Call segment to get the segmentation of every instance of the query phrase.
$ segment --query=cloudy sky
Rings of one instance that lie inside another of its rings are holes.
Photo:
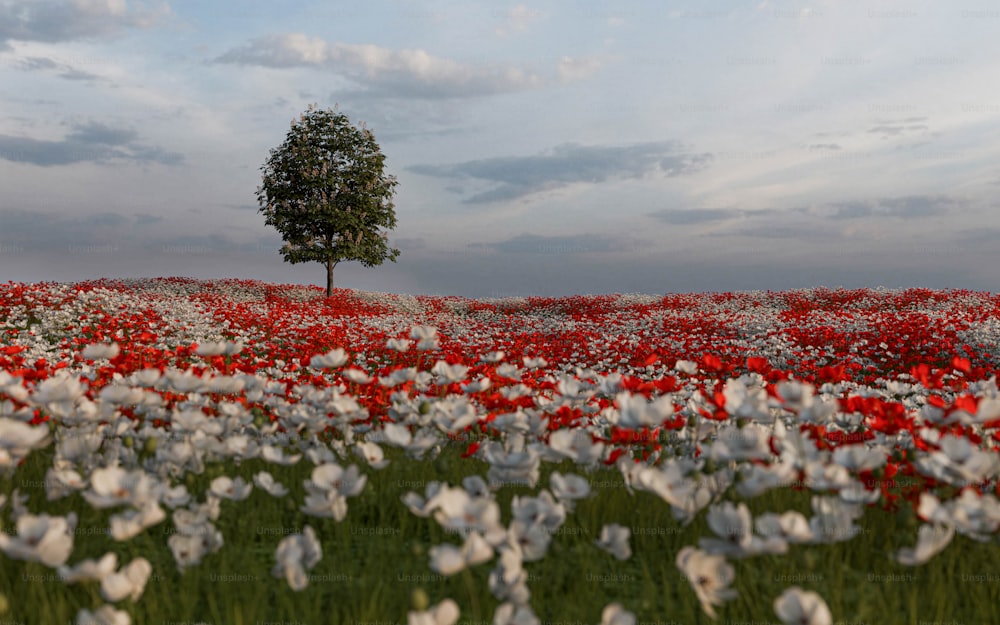
[[[282,142],[292,120],[311,103],[339,109],[372,129],[399,184],[395,200],[399,227],[390,235],[401,257],[376,269],[345,262],[336,268],[336,286],[379,291],[488,297],[628,292],[651,293],[866,286],[952,288],[1000,291],[1000,37],[1000,7],[989,0],[863,2],[859,0],[651,3],[639,0],[451,1],[374,0],[370,2],[247,0],[235,3],[172,0],[0,0],[0,281],[62,281],[121,276],[238,277],[285,283],[324,284],[321,264],[285,264],[278,253],[281,241],[257,211],[255,192],[268,151]]]

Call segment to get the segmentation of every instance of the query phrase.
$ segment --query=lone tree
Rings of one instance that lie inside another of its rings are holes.
[[[366,267],[380,265],[388,258],[394,262],[400,251],[389,247],[386,229],[395,228],[396,220],[392,199],[398,182],[396,177],[384,173],[384,157],[372,133],[364,124],[354,127],[346,115],[335,110],[322,110],[310,105],[305,113],[293,122],[283,144],[270,152],[268,160],[262,167],[262,184],[256,192],[261,211],[266,217],[266,224],[273,226],[280,232],[285,243],[281,250],[284,260],[291,263],[318,262],[325,264],[327,271],[327,297],[332,296],[334,269],[339,262],[359,261]]]

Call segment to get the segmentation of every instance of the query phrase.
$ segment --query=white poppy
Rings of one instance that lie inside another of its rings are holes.
[[[241,501],[248,498],[253,489],[253,485],[247,482],[241,477],[231,478],[227,476],[221,476],[212,480],[209,492],[217,497],[234,501]]]
[[[295,465],[302,457],[301,454],[286,456],[282,450],[271,445],[262,445],[260,448],[260,457],[270,463],[285,466]]]
[[[276,481],[270,473],[265,471],[261,471],[253,476],[253,481],[255,485],[274,497],[282,497],[289,492],[287,488],[280,483]]]
[[[117,555],[113,553],[107,553],[98,561],[91,559],[86,559],[72,567],[64,565],[58,567],[58,573],[60,577],[65,584],[72,584],[85,581],[99,581],[105,576],[114,572],[117,568],[118,562]]]
[[[513,519],[508,530],[508,543],[517,545],[521,552],[523,560],[529,562],[541,560],[546,554],[553,535],[540,522],[527,522],[523,520]]]
[[[916,546],[912,548],[901,548],[896,556],[896,560],[901,564],[908,566],[915,566],[923,564],[947,547],[955,533],[955,527],[938,524],[934,525],[923,524],[918,531],[918,537]]]
[[[832,615],[826,603],[817,593],[810,591],[804,591],[797,586],[792,586],[784,591],[774,602],[774,609],[777,616],[787,625],[832,625]]]
[[[616,602],[606,605],[602,612],[602,616],[601,625],[636,625],[636,616],[627,610],[620,604]]]
[[[407,625],[455,625],[459,618],[460,614],[460,610],[458,605],[453,599],[446,599],[424,611],[409,611],[407,615]]]
[[[53,517],[46,514],[37,515],[23,514],[17,518],[16,527],[17,533],[14,537],[4,532],[0,532],[0,549],[12,559],[40,562],[52,568],[64,565],[73,549],[73,532],[76,521],[75,515],[64,517]]]
[[[383,451],[375,442],[367,442],[358,443],[355,447],[355,452],[360,456],[373,468],[378,470],[383,468],[389,464],[389,460],[385,459]]]
[[[148,528],[158,524],[166,519],[166,514],[157,501],[144,504],[139,510],[128,510],[111,516],[109,520],[110,524],[110,534],[117,541],[129,540]]]
[[[302,591],[308,584],[308,576],[305,571],[312,569],[322,558],[322,549],[314,530],[306,524],[302,533],[298,533],[287,536],[280,541],[276,551],[276,563],[271,572],[274,577],[285,577],[292,589],[296,591]]]
[[[462,546],[458,547],[451,544],[446,544],[435,546],[430,549],[430,568],[439,574],[449,576],[459,572],[470,566],[474,566],[488,561],[494,557],[494,551],[479,532],[469,532]]]
[[[158,500],[158,484],[155,478],[140,468],[129,472],[118,466],[112,466],[96,469],[90,476],[91,489],[83,492],[84,497],[94,508],[107,508],[119,505],[131,505],[135,507],[140,507],[149,502]]]
[[[631,557],[632,551],[629,542],[631,532],[630,528],[615,523],[602,526],[600,537],[595,543],[602,549],[610,553],[618,560],[626,560]]]
[[[512,602],[505,602],[498,606],[494,613],[492,625],[541,625],[541,621],[535,614],[529,604],[516,604]]]
[[[141,557],[133,560],[118,572],[114,572],[104,576],[100,579],[101,595],[105,600],[113,602],[119,601],[128,596],[133,601],[137,601],[141,596],[152,571],[152,567],[148,560]]]
[[[101,343],[94,343],[86,346],[80,355],[86,360],[112,359],[118,356],[120,352],[120,346],[116,343],[105,344]]]
[[[679,569],[688,579],[705,613],[712,618],[716,618],[714,607],[737,596],[737,591],[727,587],[734,581],[734,570],[731,564],[727,562],[724,556],[708,554],[691,546],[686,546],[678,552],[675,562]]]
[[[309,366],[314,369],[331,368],[339,368],[346,364],[350,359],[350,357],[343,348],[338,348],[328,352],[325,354],[312,356]]]
[[[81,609],[77,614],[76,621],[76,625],[131,625],[132,621],[130,616],[125,610],[118,610],[110,605],[104,605],[93,612],[86,609]]]

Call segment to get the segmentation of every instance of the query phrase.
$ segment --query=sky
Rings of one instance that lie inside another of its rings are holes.
[[[336,266],[334,286],[368,291],[489,298],[609,293],[659,293],[871,287],[1000,290],[1000,36],[1000,7],[990,1],[866,1],[648,2],[644,0],[452,1],[373,0],[369,2],[265,0],[0,0],[0,281],[74,281],[100,278],[179,276],[325,285],[324,266],[282,262],[280,234],[265,224],[256,199],[261,166],[308,104],[334,108],[371,129],[399,183],[394,200],[398,226],[388,235],[401,256],[372,269],[349,261]]]

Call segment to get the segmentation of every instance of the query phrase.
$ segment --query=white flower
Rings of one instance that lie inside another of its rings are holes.
[[[161,501],[166,505],[172,509],[186,505],[190,502],[191,498],[184,483],[173,487],[165,488],[161,497]]]
[[[367,476],[361,475],[357,466],[352,464],[346,470],[342,467],[335,463],[325,463],[314,468],[311,475],[311,479],[304,482],[307,490],[311,492],[319,492],[331,491],[346,497],[359,495],[366,484]]]
[[[471,498],[491,498],[492,494],[485,480],[479,475],[466,476],[462,481],[463,487]]]
[[[432,481],[426,484],[425,491],[425,498],[412,491],[408,492],[401,497],[401,500],[414,515],[425,518],[429,516],[436,509],[439,504],[438,500],[436,496],[442,489],[442,482]]]
[[[86,488],[86,483],[77,471],[70,469],[58,469],[51,467],[46,471],[45,484],[48,502],[64,497],[77,491],[81,491]]]
[[[612,603],[605,606],[602,612],[602,620],[600,625],[636,625],[636,616],[632,613],[624,609],[622,605],[618,603]]]
[[[355,451],[359,456],[363,457],[370,466],[375,469],[381,469],[389,464],[389,460],[385,459],[383,451],[375,442],[362,442],[355,445]]]
[[[453,600],[449,598],[442,601],[438,604],[425,611],[409,611],[407,615],[407,625],[453,625],[458,621],[460,614],[460,610],[458,604]]]
[[[282,497],[289,492],[287,488],[280,483],[275,481],[272,475],[269,472],[261,471],[253,476],[253,481],[256,486],[274,497]]]
[[[110,516],[110,535],[117,541],[128,540],[136,536],[146,529],[162,522],[167,517],[165,512],[156,501],[144,504],[140,510],[129,510]]]
[[[530,592],[527,586],[527,574],[523,567],[523,553],[518,544],[508,545],[500,547],[497,566],[490,572],[488,582],[491,593],[501,601],[508,600],[518,604],[526,604],[530,598]]]
[[[713,607],[737,596],[736,590],[727,587],[734,581],[734,570],[731,564],[721,555],[710,555],[691,546],[686,546],[678,552],[675,562],[677,566],[688,579],[705,613],[712,618],[717,618]]]
[[[534,613],[529,604],[516,604],[512,602],[506,602],[499,605],[494,613],[492,625],[541,625],[541,621]]]
[[[143,390],[122,384],[109,384],[100,390],[98,397],[102,402],[119,406],[126,405],[136,405],[142,402],[145,394]]]
[[[39,449],[47,446],[50,440],[48,427],[44,425],[34,427],[22,422],[11,419],[0,417],[0,468],[13,468],[34,449]]]
[[[304,503],[300,508],[301,511],[311,516],[326,518],[332,518],[338,522],[343,521],[347,514],[348,510],[348,506],[346,498],[340,495],[335,491],[323,491],[311,493],[306,496]]]
[[[117,568],[118,562],[116,553],[107,553],[98,561],[91,559],[86,559],[72,567],[64,565],[58,567],[58,572],[60,577],[65,584],[72,584],[84,581],[99,581],[105,576],[114,572]]]
[[[410,338],[418,341],[417,350],[431,350],[439,347],[439,339],[436,328],[428,326],[424,326],[416,325],[411,330]]]
[[[933,525],[923,524],[918,531],[918,538],[916,546],[912,548],[901,548],[896,556],[896,560],[903,565],[916,566],[924,563],[943,550],[951,541],[955,532],[955,527],[938,524]]]
[[[554,532],[566,521],[566,507],[561,503],[557,503],[550,492],[544,489],[537,497],[515,496],[511,502],[512,518],[529,523],[539,523],[550,532]]]
[[[243,348],[243,344],[240,342],[221,341],[223,342],[206,342],[198,345],[194,352],[201,357],[208,357],[222,355],[231,355],[239,353]]]
[[[439,574],[449,576],[459,572],[470,566],[474,566],[488,561],[494,557],[494,551],[479,532],[474,531],[469,533],[461,547],[449,544],[435,546],[430,549],[430,568]]]
[[[152,571],[152,565],[144,558],[140,557],[133,560],[119,572],[110,573],[101,578],[101,594],[104,599],[112,602],[119,601],[127,596],[131,597],[131,601],[137,601],[141,596]]]
[[[465,380],[469,367],[461,364],[449,365],[445,360],[440,360],[435,363],[430,372],[437,376],[447,383],[461,382]]]
[[[426,504],[429,509],[434,509],[434,518],[445,529],[462,533],[473,531],[482,532],[492,545],[503,540],[504,530],[500,522],[500,511],[499,504],[491,498],[472,498],[463,488],[453,488],[445,486],[432,497]]]
[[[81,355],[86,360],[112,359],[118,356],[120,352],[120,348],[117,343],[106,344],[100,343],[91,344],[84,348]]]
[[[628,541],[632,531],[628,528],[615,523],[602,526],[600,537],[595,543],[601,548],[610,553],[617,559],[622,560],[626,560],[631,557],[632,551]]]
[[[73,531],[77,520],[72,512],[68,517],[53,517],[46,514],[37,515],[23,514],[18,517],[16,524],[17,534],[13,537],[4,532],[0,532],[0,549],[11,558],[28,561],[37,561],[54,568],[65,564],[73,548]]]
[[[673,369],[679,372],[690,374],[695,374],[698,370],[698,364],[695,362],[686,360],[682,360],[678,359],[673,368]]]
[[[734,426],[725,426],[720,429],[717,436],[711,447],[709,455],[715,461],[766,459],[772,456],[769,446],[770,431],[762,426],[751,423],[742,428]]]
[[[409,349],[412,344],[412,341],[405,339],[388,339],[386,346],[387,348],[401,353],[405,352]]]
[[[221,476],[212,480],[209,492],[217,497],[234,501],[241,501],[248,498],[253,488],[252,484],[248,483],[241,477],[237,477],[233,479],[227,476]]]
[[[550,477],[550,487],[552,492],[555,496],[565,507],[567,511],[572,511],[575,505],[575,500],[587,498],[590,494],[590,483],[584,478],[578,475],[572,474],[568,474],[564,476],[555,470]]]
[[[870,448],[865,445],[855,444],[838,447],[834,451],[832,457],[833,461],[853,472],[871,471],[885,464],[888,458],[886,448]]]
[[[832,625],[832,616],[829,608],[824,601],[817,593],[810,591],[803,591],[799,586],[792,586],[784,591],[774,602],[774,609],[777,616],[787,625]]]
[[[167,542],[173,553],[179,571],[183,572],[184,569],[199,564],[204,556],[221,546],[222,540],[221,533],[209,523],[205,523],[195,528],[188,528],[189,534],[180,533],[174,534],[169,537]]]
[[[260,448],[260,457],[266,461],[275,464],[283,466],[289,466],[297,463],[302,457],[301,453],[289,456],[284,455],[283,451],[271,445],[262,445]]]
[[[110,466],[94,470],[90,477],[91,489],[83,492],[84,497],[94,508],[105,508],[121,505],[131,505],[135,507],[140,507],[149,502],[158,500],[157,483],[154,478],[141,469],[129,471],[117,466]]]
[[[368,375],[367,373],[360,369],[352,367],[341,372],[341,375],[350,381],[356,384],[367,384],[371,382],[373,378]]]
[[[110,605],[104,605],[93,612],[86,609],[81,609],[77,614],[76,621],[76,625],[131,625],[131,616],[125,611],[116,609]]]
[[[516,381],[521,380],[521,370],[511,363],[504,363],[496,367],[496,374],[501,377]]]
[[[863,513],[861,506],[844,502],[836,497],[814,496],[811,501],[815,516],[809,520],[810,530],[814,536],[814,542],[839,542],[851,539],[862,529],[852,522],[859,518]]]
[[[529,562],[541,560],[547,552],[552,535],[540,522],[527,522],[523,520],[515,519],[510,522],[508,533],[508,544],[517,545],[521,552],[523,560]]]
[[[599,461],[604,451],[604,442],[594,442],[590,434],[582,429],[576,428],[563,428],[550,433],[549,444],[550,449],[565,457],[570,459],[579,464],[590,465]]]
[[[337,368],[341,367],[349,361],[350,357],[343,348],[338,348],[321,355],[316,355],[311,358],[309,366],[314,369],[331,368]]]
[[[815,537],[812,532],[808,521],[805,516],[796,511],[787,511],[779,515],[775,513],[765,513],[756,518],[754,522],[757,532],[766,537],[777,537],[787,542],[796,543],[809,543],[814,541]]]
[[[425,428],[417,432],[416,437],[403,425],[388,422],[384,427],[383,434],[387,444],[398,447],[403,448],[410,457],[419,459],[430,449],[440,443],[440,438],[433,430]]]
[[[272,569],[272,574],[275,578],[284,576],[293,590],[301,592],[308,584],[308,576],[305,571],[312,569],[322,558],[322,549],[314,530],[307,525],[303,528],[303,532],[290,535],[281,540],[276,551],[276,564]]]
[[[627,391],[618,394],[615,399],[619,414],[617,425],[624,428],[637,429],[649,426],[657,426],[674,413],[673,398],[669,395],[664,395],[650,401],[642,395],[633,395]]]

